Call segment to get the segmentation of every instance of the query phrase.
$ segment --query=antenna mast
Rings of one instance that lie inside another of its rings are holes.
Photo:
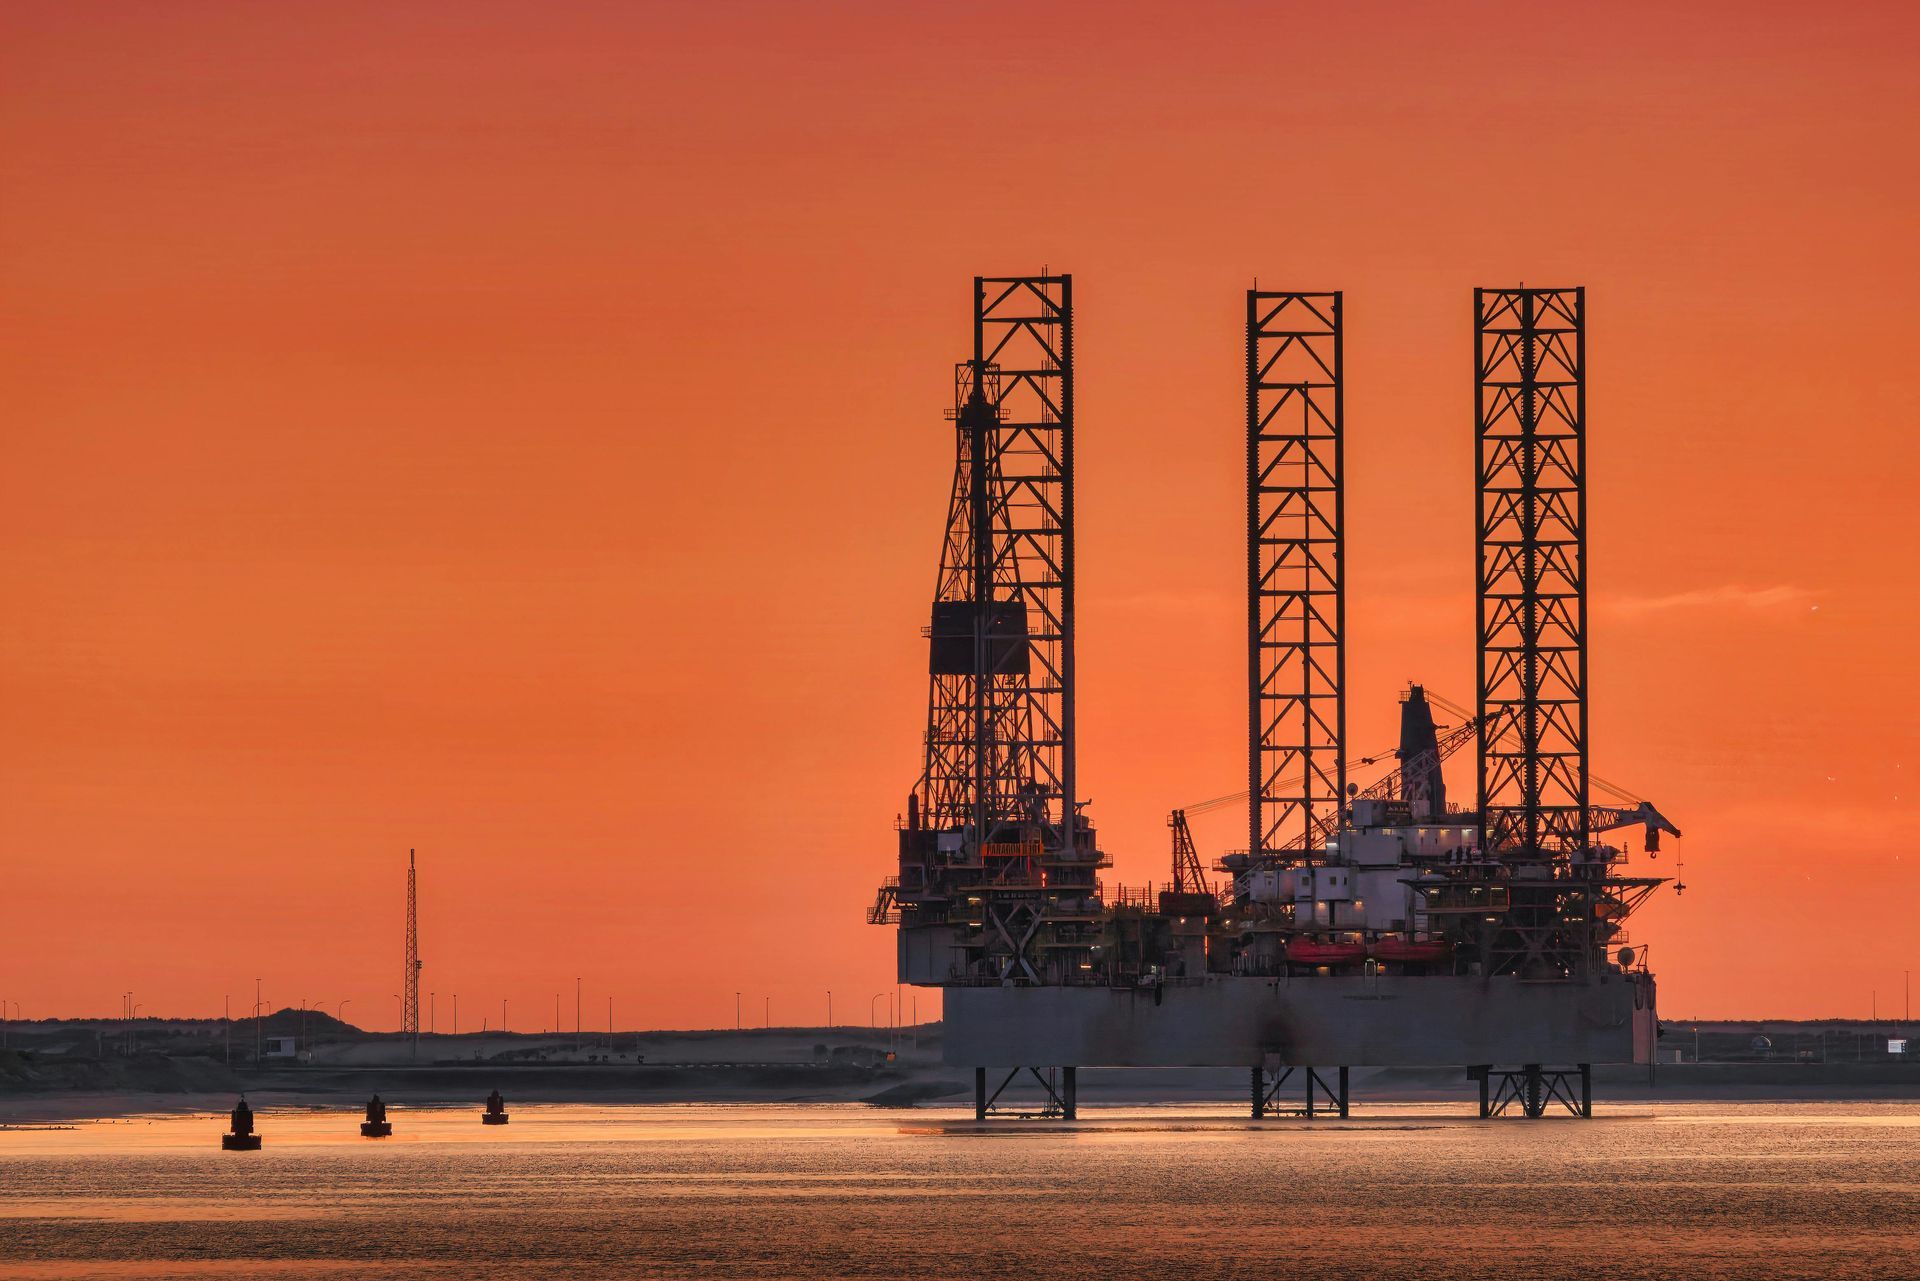
[[[422,967],[418,945],[415,852],[410,849],[407,877],[405,938],[405,967],[403,979],[403,998],[402,1031],[413,1038],[416,1057],[419,1031],[419,980]]]

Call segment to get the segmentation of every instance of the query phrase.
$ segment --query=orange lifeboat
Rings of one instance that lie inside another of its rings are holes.
[[[1324,965],[1331,966],[1357,963],[1366,960],[1367,945],[1357,942],[1324,942],[1306,938],[1296,937],[1287,944],[1287,959],[1290,963],[1302,965]]]
[[[1450,954],[1450,944],[1444,940],[1417,941],[1406,939],[1382,939],[1373,944],[1372,955],[1379,961],[1402,963],[1431,963],[1445,960]]]

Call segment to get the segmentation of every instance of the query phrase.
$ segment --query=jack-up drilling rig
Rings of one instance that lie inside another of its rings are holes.
[[[1397,765],[1366,788],[1350,782],[1346,737],[1343,296],[1337,292],[1248,292],[1246,320],[1248,790],[1172,812],[1173,881],[1164,893],[1107,893],[1096,873],[1107,864],[1075,792],[1073,712],[1073,388],[1071,279],[1039,276],[974,281],[973,352],[956,373],[954,485],[929,629],[931,693],[925,764],[899,832],[899,874],[883,884],[868,919],[898,925],[900,979],[945,989],[947,1060],[975,1068],[976,1115],[986,1117],[1011,1079],[1031,1071],[1052,1113],[1074,1115],[1077,1066],[1235,1066],[1250,1069],[1253,1114],[1265,1115],[1285,1081],[1304,1091],[1306,1111],[1346,1112],[1350,1065],[1462,1065],[1481,1082],[1482,1113],[1539,1115],[1556,1099],[1577,1115],[1590,1115],[1592,1063],[1647,1060],[1654,1035],[1654,981],[1643,950],[1625,946],[1624,921],[1664,880],[1628,874],[1625,853],[1596,834],[1643,824],[1649,853],[1677,829],[1649,804],[1602,784],[1626,805],[1592,806],[1587,744],[1584,293],[1576,288],[1476,291],[1479,705],[1470,715],[1413,684],[1404,695]],[[1222,884],[1208,880],[1187,818],[1246,802],[1249,846],[1221,858]],[[1450,804],[1443,765],[1470,743],[1477,748],[1476,807]],[[1434,705],[1459,718],[1442,729]],[[1007,1073],[990,1094],[988,1069]]]

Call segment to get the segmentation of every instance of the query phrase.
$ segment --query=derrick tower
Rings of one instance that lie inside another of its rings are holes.
[[[1345,789],[1342,293],[1248,291],[1246,332],[1250,860],[1257,866],[1286,848],[1305,849],[1310,857],[1318,840],[1338,825]]]
[[[405,955],[402,991],[403,995],[402,1032],[417,1038],[420,1030],[419,991],[419,980],[422,967],[418,945],[415,852],[410,850],[406,886]]]
[[[930,691],[924,770],[909,802],[898,883],[884,887],[872,915],[942,932],[922,939],[934,968],[976,978],[1029,983],[1060,981],[1092,947],[1080,934],[1099,918],[1098,853],[1093,831],[1077,810],[1074,736],[1073,353],[1071,276],[1041,275],[973,280],[972,354],[955,369],[955,473],[929,625]]]

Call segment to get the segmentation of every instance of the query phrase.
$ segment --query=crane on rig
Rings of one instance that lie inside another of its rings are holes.
[[[1678,838],[1682,835],[1681,831],[1667,819],[1649,802],[1643,800],[1630,807],[1591,807],[1589,812],[1592,831],[1599,832],[1634,825],[1644,825],[1643,850],[1650,855],[1657,855],[1660,849],[1660,836],[1664,832]]]
[[[1172,840],[1171,864],[1173,892],[1177,894],[1215,895],[1216,891],[1205,873],[1188,821],[1188,814],[1198,815],[1244,804],[1250,795],[1250,791],[1244,790],[1172,810],[1167,818]]]
[[[1414,711],[1411,734],[1403,732],[1402,748],[1357,759],[1353,766],[1370,766],[1392,754],[1399,764],[1362,789],[1350,784],[1345,804],[1319,818],[1310,830],[1288,840],[1279,850],[1289,854],[1322,847],[1337,834],[1356,801],[1401,800],[1426,803],[1433,818],[1446,809],[1442,765],[1477,739],[1480,722],[1472,713],[1420,685],[1411,683],[1402,704]],[[1246,804],[1252,793],[1245,789],[1170,811],[1168,823],[1172,833],[1172,872],[1175,893],[1218,893],[1208,881],[1187,818]],[[1683,833],[1650,802],[1590,774],[1591,784],[1615,798],[1618,804],[1589,807],[1590,829],[1596,833],[1637,825],[1644,826],[1643,851],[1657,857],[1662,833],[1679,838]],[[1423,705],[1429,704],[1462,719],[1450,727],[1437,728]],[[1245,870],[1244,862],[1224,865],[1230,873]],[[1512,735],[1504,730],[1495,737],[1506,739]],[[1281,785],[1299,781],[1287,778]]]

